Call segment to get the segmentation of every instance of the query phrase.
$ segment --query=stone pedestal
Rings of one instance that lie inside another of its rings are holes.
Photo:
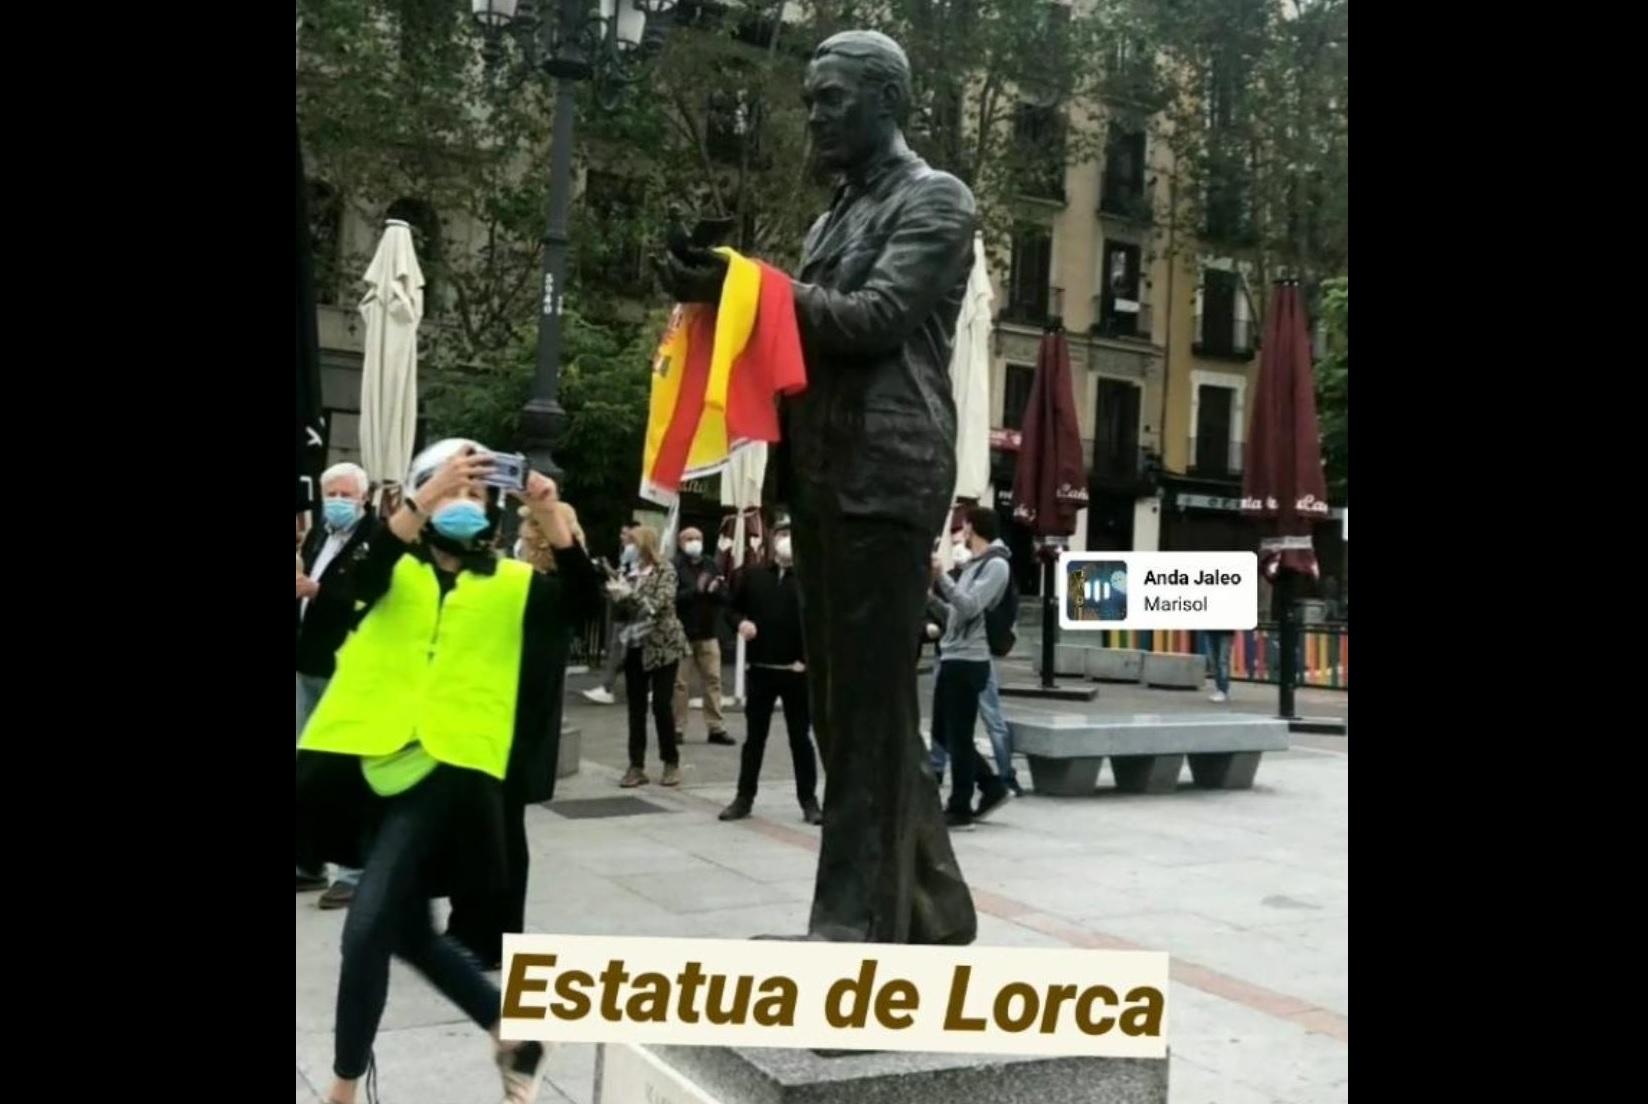
[[[581,750],[581,730],[577,727],[563,723],[558,748],[556,771],[556,778],[562,778],[576,773],[580,770]]]
[[[1168,1062],[1164,1059],[1056,1058],[888,1052],[854,1054],[825,1058],[809,1050],[755,1048],[649,1047],[603,1044],[598,1050],[594,1104],[974,1104],[1167,1104]]]

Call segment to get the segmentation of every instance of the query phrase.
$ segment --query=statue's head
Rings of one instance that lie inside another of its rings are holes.
[[[908,116],[912,98],[910,66],[903,50],[892,38],[875,31],[848,31],[831,36],[817,48],[806,73],[803,95],[814,152],[823,167],[844,171],[861,164],[891,146]]]

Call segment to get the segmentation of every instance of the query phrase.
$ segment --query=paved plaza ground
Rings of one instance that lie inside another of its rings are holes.
[[[1292,751],[1266,754],[1252,791],[1199,791],[1184,783],[1175,795],[1123,795],[1112,789],[1108,766],[1093,797],[1017,799],[974,832],[956,835],[954,844],[980,913],[981,945],[1164,949],[1173,956],[1171,1104],[1332,1104],[1348,1097],[1347,864],[1348,737],[1294,735]],[[590,705],[577,694],[591,679],[571,677],[566,720],[582,729],[582,769],[561,781],[555,804],[527,811],[533,862],[527,923],[530,931],[737,938],[805,930],[819,833],[799,819],[781,720],[776,720],[753,818],[725,825],[715,815],[733,796],[739,749],[707,745],[701,712],[689,718],[681,789],[617,789],[626,758],[625,709]],[[497,1099],[488,1041],[411,971],[397,963],[377,1051],[383,1104],[481,1104]],[[296,900],[297,1102],[313,1104],[327,1086],[341,913],[318,911],[312,894]],[[1275,687],[1236,684],[1230,706],[1212,706],[1203,694],[1105,686],[1089,709],[1106,712],[1274,712]],[[587,1104],[592,1098],[594,1046],[577,1044],[556,1051],[543,1101]],[[1347,694],[1302,689],[1297,709],[1310,716],[1345,716]],[[580,802],[622,794],[639,799],[626,816],[569,816],[599,809]],[[1072,705],[1008,700],[1008,713]],[[1029,680],[1029,666],[1012,662],[1004,677]],[[744,719],[733,712],[729,730],[742,741]],[[649,771],[657,777],[656,750],[649,733]],[[923,702],[930,707],[930,678],[923,678]]]

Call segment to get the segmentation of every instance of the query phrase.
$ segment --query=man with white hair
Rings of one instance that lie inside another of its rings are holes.
[[[356,623],[353,571],[377,525],[368,511],[369,476],[359,465],[345,462],[329,467],[321,477],[324,524],[312,530],[304,544],[297,579],[296,732],[299,737],[334,674],[336,653]],[[330,886],[318,871],[297,871],[297,891],[325,889],[318,903],[322,909],[345,908],[352,899],[359,872],[338,868]]]

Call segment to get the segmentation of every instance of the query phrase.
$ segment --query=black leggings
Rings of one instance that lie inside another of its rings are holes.
[[[391,953],[410,964],[482,1028],[490,1030],[500,1019],[501,994],[467,953],[434,929],[429,900],[421,894],[420,875],[446,819],[448,789],[443,767],[403,794],[389,799],[370,849],[344,926],[336,1014],[334,1074],[345,1081],[364,1076],[387,998]]]
[[[641,768],[645,766],[647,697],[650,686],[652,701],[652,711],[657,733],[660,757],[666,765],[678,764],[676,721],[672,704],[678,661],[647,672],[642,665],[642,650],[638,647],[629,649],[625,662],[626,693],[629,725],[629,759],[632,767]]]
[[[530,856],[524,820],[526,803],[506,785],[504,801],[505,842],[507,850],[508,886],[489,893],[454,893],[451,897],[451,910],[446,935],[455,940],[485,965],[502,964],[503,934],[524,932],[524,915],[530,867]]]

